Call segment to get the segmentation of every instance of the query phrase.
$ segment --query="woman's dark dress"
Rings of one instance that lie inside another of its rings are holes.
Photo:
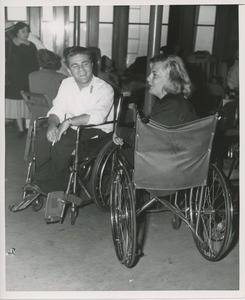
[[[161,124],[168,126],[173,126],[182,124],[196,120],[198,117],[194,109],[188,100],[183,97],[182,94],[170,95],[172,94],[166,94],[163,98],[158,100],[152,110],[148,118]],[[125,128],[123,127],[118,127],[117,135],[127,142],[127,143],[134,146],[135,130],[133,129]]]
[[[29,45],[21,44],[17,46],[12,40],[11,40],[6,43],[6,84],[5,97],[9,99],[22,99],[20,92],[22,90],[29,91],[28,77],[30,73],[39,69],[38,61],[36,57],[37,49],[35,45],[31,41]]]

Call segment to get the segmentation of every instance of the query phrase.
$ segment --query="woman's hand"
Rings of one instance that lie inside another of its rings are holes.
[[[113,142],[117,145],[121,145],[121,147],[124,143],[122,138],[118,137],[117,137],[116,133],[113,133]]]
[[[49,140],[52,144],[53,143],[57,142],[59,134],[59,130],[57,126],[53,123],[49,125],[47,132],[47,136],[48,142]]]

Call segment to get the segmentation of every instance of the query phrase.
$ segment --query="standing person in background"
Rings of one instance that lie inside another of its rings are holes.
[[[18,127],[19,132],[18,136],[23,136],[24,132],[23,119],[29,119],[30,115],[29,111],[24,101],[21,96],[20,91],[22,90],[29,91],[29,86],[28,77],[30,73],[34,71],[39,69],[38,62],[36,57],[37,49],[35,45],[31,42],[28,39],[30,28],[28,24],[21,22],[17,22],[14,26],[12,30],[12,38],[5,40],[6,52],[5,65],[6,63],[5,74],[5,119],[16,119]]]
[[[63,79],[68,78],[65,75],[57,72],[61,67],[61,57],[57,55],[53,52],[46,49],[41,49],[37,51],[37,58],[40,68],[40,70],[33,72],[29,74],[29,81],[30,91],[36,93],[47,94],[49,98],[52,102],[56,96],[60,85]]]

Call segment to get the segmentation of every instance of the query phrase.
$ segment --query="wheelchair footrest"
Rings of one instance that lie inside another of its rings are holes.
[[[16,212],[24,209],[28,207],[40,194],[41,193],[30,193],[32,194],[28,194],[20,203],[15,205],[9,206],[9,210],[13,212]]]
[[[46,203],[45,214],[45,220],[47,224],[61,222],[62,219],[64,214],[66,204],[67,204],[65,200],[65,193],[61,191],[56,191],[54,192],[50,192],[48,195]]]
[[[84,206],[93,202],[90,195],[87,195],[89,194],[85,192],[87,191],[82,190],[79,197],[73,194],[66,194],[66,198],[65,199],[67,202],[75,204],[77,206]]]
[[[82,199],[72,194],[66,194],[65,200],[70,203],[74,203],[76,206],[80,206],[82,203]]]

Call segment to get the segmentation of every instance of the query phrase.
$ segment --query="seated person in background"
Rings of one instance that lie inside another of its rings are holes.
[[[67,187],[69,176],[69,167],[71,160],[71,154],[75,148],[76,134],[76,129],[78,125],[100,124],[104,122],[113,120],[114,116],[113,104],[114,98],[114,92],[111,86],[101,79],[93,75],[92,53],[88,48],[80,47],[71,47],[66,53],[66,61],[72,76],[65,79],[62,82],[57,95],[53,102],[53,106],[48,113],[48,129],[42,130],[38,133],[35,145],[36,169],[33,182],[29,188],[37,191],[47,193],[53,191],[64,191]],[[104,137],[113,130],[113,124],[107,124],[81,130],[80,140],[81,146],[86,141]]]
[[[115,65],[114,61],[112,60],[108,57],[104,55],[103,55],[101,59],[101,67],[100,71],[101,71],[105,77],[105,78],[109,78],[107,79],[114,84],[116,84],[117,88],[119,88],[119,78],[117,74],[116,75],[116,70],[114,65]],[[104,78],[102,77],[101,77],[102,79]]]
[[[68,78],[64,74],[58,73],[57,70],[59,70],[61,66],[61,58],[53,52],[46,49],[40,49],[37,53],[37,58],[40,68],[38,71],[33,72],[29,74],[29,84],[31,92],[43,94],[47,94],[51,101],[56,97],[58,90],[63,79]]]
[[[165,54],[160,54],[150,59],[150,66],[151,72],[147,79],[150,94],[155,95],[158,99],[153,109],[148,118],[167,126],[172,126],[186,123],[198,119],[196,114],[188,99],[191,94],[191,83],[187,71],[181,58],[173,55],[166,56]],[[131,145],[134,145],[135,130],[127,128],[119,127],[118,132],[113,134],[113,140],[115,144],[122,145],[124,140]]]
[[[227,84],[229,97],[230,99],[239,100],[239,54],[238,49],[235,53],[235,60],[233,65],[232,65],[228,71],[227,78]],[[238,126],[238,117],[239,105],[239,101],[233,101],[226,103],[223,108],[223,109],[225,116],[225,120],[224,129],[237,128]]]
[[[147,58],[146,56],[140,56],[142,57],[137,57],[133,63],[127,68],[124,74],[121,78],[121,88],[124,90],[130,91],[135,97],[135,103],[136,101],[138,107],[143,107],[143,101],[145,93],[146,83]]]
[[[227,79],[227,85],[230,90],[234,90],[234,91],[237,95],[239,91],[239,53],[238,49],[235,53],[235,59],[234,63],[230,69],[228,70]]]
[[[181,45],[175,44],[171,45],[166,45],[161,47],[160,50],[161,53],[167,55],[176,55],[180,57],[181,57],[182,53],[180,46]]]
[[[93,71],[95,75],[105,81],[112,86],[116,95],[119,95],[121,90],[118,84],[118,81],[113,81],[115,80],[111,77],[109,75],[105,70],[102,70],[102,61],[101,52],[100,48],[91,46],[91,47],[88,48],[92,51],[93,59]]]

